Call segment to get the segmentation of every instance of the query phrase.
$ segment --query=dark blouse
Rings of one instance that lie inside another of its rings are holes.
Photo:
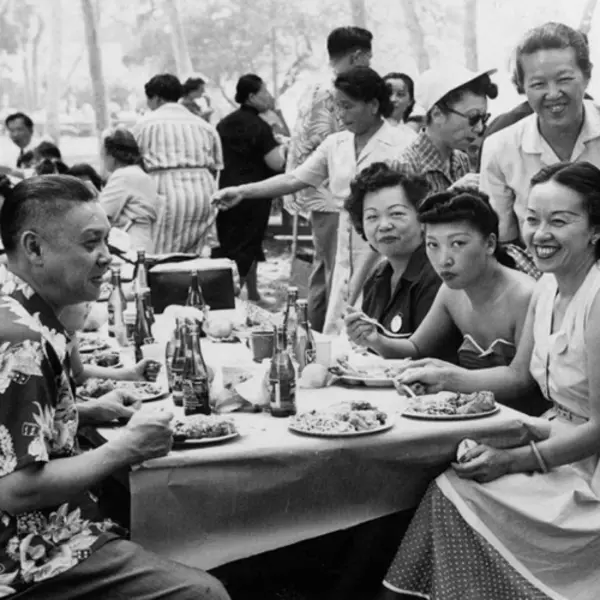
[[[377,266],[364,285],[362,309],[365,314],[376,319],[389,330],[396,333],[412,334],[416,331],[428,312],[442,283],[426,256],[425,246],[421,245],[413,252],[406,269],[392,293],[391,287],[392,267],[387,260]],[[444,347],[435,356],[453,362],[457,361],[457,349],[463,339],[456,327]],[[398,316],[401,320],[401,327],[397,332],[392,329],[392,320]]]
[[[236,186],[261,181],[276,174],[265,163],[264,156],[274,149],[278,144],[274,137],[271,127],[260,117],[258,111],[248,106],[241,106],[240,108],[227,116],[218,123],[217,129],[222,141],[224,160],[224,167],[220,177],[220,187]]]

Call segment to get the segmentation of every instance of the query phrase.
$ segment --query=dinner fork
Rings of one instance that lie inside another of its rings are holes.
[[[377,327],[381,332],[385,336],[390,338],[401,339],[405,339],[411,336],[411,333],[394,333],[385,328],[382,324],[375,319],[371,318],[366,315],[360,315],[360,320],[373,325]]]

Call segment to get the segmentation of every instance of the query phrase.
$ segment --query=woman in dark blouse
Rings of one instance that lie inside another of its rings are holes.
[[[241,107],[223,119],[217,126],[222,143],[224,156],[224,167],[220,179],[220,188],[262,181],[283,170],[285,166],[285,148],[278,144],[270,127],[259,115],[273,107],[273,99],[261,78],[252,74],[241,76],[237,85],[236,101]],[[258,261],[264,260],[262,244],[268,222],[271,206],[271,198],[245,200],[230,210],[218,212],[217,222],[220,250],[213,255],[228,257],[236,262],[243,283],[247,284],[249,300],[260,301],[256,283],[256,267]]]
[[[375,269],[364,285],[362,309],[367,316],[377,319],[383,326],[394,333],[412,334],[427,314],[442,282],[428,261],[423,242],[422,227],[418,219],[417,207],[427,194],[427,184],[422,178],[394,170],[379,161],[362,170],[351,185],[351,193],[345,204],[355,228],[373,248],[385,258]]]

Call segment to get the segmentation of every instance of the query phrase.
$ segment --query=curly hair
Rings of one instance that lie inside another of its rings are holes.
[[[398,186],[402,188],[408,200],[417,209],[427,194],[428,190],[427,182],[422,176],[390,167],[387,163],[376,162],[362,170],[351,183],[349,197],[345,200],[344,207],[348,212],[355,230],[366,240],[363,225],[364,200],[367,194],[379,190]]]
[[[493,234],[496,239],[495,258],[502,264],[511,268],[515,268],[514,260],[508,255],[498,242],[499,232],[499,222],[498,215],[491,206],[488,195],[478,189],[457,187],[428,196],[419,208],[419,221],[424,224],[436,224],[462,222],[467,222],[484,237],[488,237]]]
[[[103,136],[103,144],[105,152],[116,160],[119,164],[127,166],[130,165],[136,165],[145,170],[146,169],[143,157],[136,139],[130,131],[123,127],[116,127],[105,132]]]

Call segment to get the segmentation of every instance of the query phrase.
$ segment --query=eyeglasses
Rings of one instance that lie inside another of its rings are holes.
[[[490,113],[479,113],[466,114],[458,111],[449,107],[446,107],[449,112],[459,115],[467,120],[470,127],[474,127],[481,122],[484,127],[490,119],[491,115]]]

